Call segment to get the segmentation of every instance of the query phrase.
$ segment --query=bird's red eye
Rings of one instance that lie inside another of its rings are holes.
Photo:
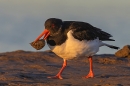
[[[54,26],[56,25],[52,24],[52,28],[56,27]]]

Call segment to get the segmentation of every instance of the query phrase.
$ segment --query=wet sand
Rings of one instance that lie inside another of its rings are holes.
[[[87,57],[83,57],[68,61],[68,65],[62,74],[63,80],[53,79],[48,79],[47,76],[52,76],[58,73],[58,72],[62,65],[63,61],[63,60],[50,51],[38,52],[25,51],[21,50],[16,50],[16,51],[1,53],[0,54],[0,86],[130,86],[130,58],[119,58],[111,54],[109,54],[95,55],[93,58],[94,65],[94,69],[95,77],[93,78],[85,79],[81,77],[84,76],[89,72],[89,65]]]

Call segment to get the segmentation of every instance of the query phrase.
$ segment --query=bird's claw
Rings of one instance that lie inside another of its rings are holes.
[[[94,73],[93,72],[89,72],[89,74],[88,75],[83,77],[84,78],[93,78],[94,77]]]
[[[46,78],[53,79],[64,79],[60,76],[56,76],[58,75],[54,76],[50,76]]]

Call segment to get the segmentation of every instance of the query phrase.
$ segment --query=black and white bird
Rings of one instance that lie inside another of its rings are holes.
[[[88,58],[90,65],[90,70],[88,74],[88,75],[85,76],[85,78],[90,78],[94,77],[93,68],[92,56],[96,54],[99,50],[99,47],[104,46],[106,46],[113,49],[118,49],[118,47],[101,42],[104,41],[116,41],[112,39],[109,38],[113,36],[106,32],[105,32],[100,29],[93,26],[88,23],[84,22],[76,21],[62,21],[61,19],[55,18],[50,18],[46,20],[44,26],[45,24],[45,30],[38,36],[34,42],[38,41],[43,35],[45,37],[42,37],[46,40],[49,47],[52,51],[53,52],[60,57],[63,58],[63,65],[59,72],[56,76],[48,77],[49,78],[63,79],[61,75],[61,74],[66,66],[67,66],[67,60],[74,59],[72,58],[78,57],[80,58],[82,56],[88,57]]]

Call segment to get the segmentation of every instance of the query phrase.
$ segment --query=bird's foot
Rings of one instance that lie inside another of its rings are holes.
[[[93,72],[89,72],[89,74],[88,75],[83,77],[84,78],[93,78],[94,77],[94,73]]]
[[[57,76],[50,76],[46,78],[53,79],[64,79],[59,75],[55,75]]]

